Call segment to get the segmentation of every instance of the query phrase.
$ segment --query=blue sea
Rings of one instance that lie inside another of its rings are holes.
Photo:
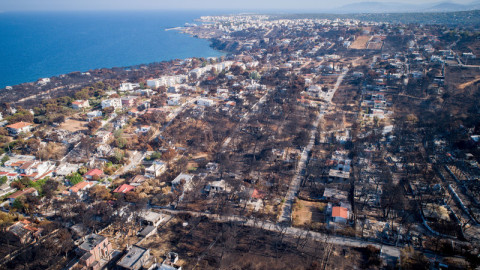
[[[138,64],[193,57],[209,57],[223,55],[209,47],[209,41],[195,38],[177,31],[165,31],[165,29],[182,26],[186,23],[194,23],[200,16],[213,14],[194,12],[175,11],[142,12],[56,12],[26,13],[0,13],[0,88],[21,83],[35,81],[40,78],[60,75],[75,71],[87,71],[91,69],[129,66]]]

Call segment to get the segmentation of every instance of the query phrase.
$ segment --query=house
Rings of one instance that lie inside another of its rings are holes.
[[[124,116],[122,117],[121,117],[114,122],[114,129],[117,130],[122,128],[127,125],[128,121],[128,118]]]
[[[193,175],[192,175],[181,173],[171,182],[172,184],[172,191],[176,189],[181,185],[183,185],[184,190],[188,190],[191,189],[192,185],[192,183]]]
[[[136,245],[133,245],[123,257],[116,263],[117,269],[133,270],[137,270],[142,268],[147,262],[150,258],[150,250]]]
[[[81,257],[79,258],[78,265],[83,269],[101,269],[111,260],[112,256],[113,249],[111,244],[106,237],[96,234],[90,234],[82,238],[82,242],[76,250],[77,255]]]
[[[168,86],[167,93],[171,93],[175,94],[173,93],[178,93],[180,92],[178,88],[174,86],[170,86],[169,88]]]
[[[6,171],[2,171],[1,173],[0,171],[0,177],[4,177],[3,176],[7,177],[7,180],[10,181],[10,182],[20,178],[20,174],[19,174],[15,172]]]
[[[331,169],[329,170],[328,181],[331,182],[345,182],[349,180],[350,176],[350,172],[336,169]]]
[[[93,121],[95,119],[93,118],[102,117],[103,113],[102,112],[98,110],[93,110],[95,111],[91,111],[86,114],[87,117],[89,122]]]
[[[89,181],[83,181],[79,183],[78,183],[73,186],[69,188],[69,194],[77,194],[79,198],[81,198],[82,199],[85,195],[85,191],[90,188],[94,186],[94,183]]]
[[[53,173],[54,164],[50,162],[46,161],[47,162],[33,161],[29,161],[24,163],[19,167],[18,171],[22,177],[29,177],[35,179],[40,179],[50,175],[52,173]]]
[[[136,176],[132,178],[129,182],[130,185],[133,186],[138,186],[142,184],[142,183],[146,181],[146,177],[142,175],[136,175]]]
[[[139,217],[142,223],[142,224],[156,227],[160,225],[162,221],[164,221],[165,220],[167,216],[163,214],[158,213],[151,211],[145,211],[147,212],[142,212]]]
[[[331,215],[333,222],[337,223],[341,223],[345,224],[347,221],[349,217],[349,212],[347,208],[339,206],[334,206],[331,211],[332,211]]]
[[[153,90],[149,89],[139,89],[141,90],[136,90],[135,93],[136,93],[143,96],[149,96],[153,95]]]
[[[348,200],[348,192],[334,188],[326,187],[324,190],[324,191],[323,195],[321,199],[327,201],[337,203],[344,202]]]
[[[134,96],[126,96],[121,98],[121,102],[123,107],[126,108],[132,107],[136,105],[138,100],[138,97]]]
[[[14,240],[16,240],[22,244],[25,244],[33,242],[40,237],[41,233],[42,233],[43,229],[37,227],[29,221],[27,220],[23,220],[15,223],[9,227],[8,226],[7,231],[11,233],[16,239]]]
[[[124,193],[124,194],[134,190],[137,187],[127,184],[122,184],[122,185],[116,188],[113,192],[114,193]]]
[[[210,162],[206,164],[206,169],[209,171],[216,171],[218,168],[219,163],[218,165],[218,163]]]
[[[265,198],[266,194],[264,191],[260,191],[256,189],[254,189],[251,196],[252,199],[256,199],[256,200]]]
[[[146,133],[151,130],[151,126],[147,125],[143,125],[141,126],[138,128],[137,128],[135,132],[138,133]]]
[[[148,79],[146,83],[147,83],[147,86],[153,88],[157,88],[161,86],[161,83],[159,79],[155,79],[151,78],[152,79]]]
[[[81,166],[81,164],[74,164],[66,163],[62,163],[61,165],[56,168],[55,173],[54,171],[55,176],[66,176],[78,171],[78,170]]]
[[[227,192],[227,193],[231,191],[231,187],[222,179],[223,180],[216,181],[212,181],[207,184],[204,189],[204,192],[210,195],[218,193],[222,193]]]
[[[197,100],[197,105],[201,106],[205,106],[208,107],[213,105],[214,103],[214,101],[210,99],[202,98],[201,98]]]
[[[115,110],[118,109],[122,108],[122,102],[120,98],[110,98],[112,99],[108,99],[102,100],[101,105],[102,109],[108,108],[109,107],[113,107]]]
[[[136,117],[140,115],[141,114],[139,110],[137,108],[133,108],[129,110],[128,113],[130,115]]]
[[[86,108],[90,106],[88,100],[77,100],[71,103],[73,104],[71,105],[73,109],[78,110],[84,108]]]
[[[135,88],[139,88],[140,86],[140,84],[136,83],[122,83],[119,88],[118,91],[123,92],[132,92]]]
[[[147,238],[153,235],[157,232],[157,228],[153,226],[149,225],[146,225],[148,226],[142,228],[137,234],[137,236],[144,238]]]
[[[24,122],[17,122],[17,123],[6,126],[6,127],[8,131],[11,135],[17,135],[21,133],[26,133],[31,131],[33,127],[33,125],[32,123]]]
[[[307,88],[307,94],[314,97],[318,97],[320,94],[322,90],[322,87],[318,85],[312,85]]]
[[[158,161],[154,161],[152,165],[145,170],[145,176],[150,178],[154,178],[160,176],[166,169],[166,165],[164,162]]]
[[[181,266],[177,266],[176,263],[178,260],[178,254],[174,252],[169,252],[166,257],[166,258],[162,263],[160,267],[157,266],[155,269],[158,270],[182,270],[182,268]]]
[[[172,106],[176,106],[180,105],[180,95],[172,95],[168,98],[167,103],[167,105]]]
[[[112,133],[107,131],[98,131],[96,134],[97,141],[101,144],[106,144],[112,137]]]
[[[15,188],[10,187],[9,184],[5,184],[0,186],[0,197],[2,197],[8,194],[13,193],[17,191],[17,189]]]
[[[38,85],[43,86],[44,86],[51,81],[50,78],[42,78],[38,80],[37,83]]]
[[[10,202],[11,205],[17,198],[31,194],[30,195],[34,196],[38,196],[38,192],[35,188],[31,187],[20,191],[18,191],[9,196],[8,199]]]
[[[102,170],[98,169],[93,169],[89,171],[84,175],[84,179],[85,178],[89,180],[93,180],[102,178],[104,176],[104,172]]]

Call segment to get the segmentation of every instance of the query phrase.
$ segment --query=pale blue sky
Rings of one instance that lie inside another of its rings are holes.
[[[291,0],[212,0],[0,0],[0,11],[38,11],[71,10],[80,11],[87,10],[193,10],[278,10],[325,10],[356,2],[376,1],[377,2],[391,2],[415,4],[424,4],[438,2],[443,2],[446,0],[398,0],[396,1],[380,0]],[[463,4],[472,2],[474,0],[456,0],[451,2],[459,3]]]

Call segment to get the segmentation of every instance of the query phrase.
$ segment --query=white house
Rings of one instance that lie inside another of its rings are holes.
[[[46,162],[34,161],[28,161],[21,166],[18,171],[21,175],[22,176],[31,177],[29,178],[37,179],[44,178],[49,171],[50,169],[52,174],[53,172],[54,164],[51,163],[47,161]]]
[[[38,80],[37,84],[43,86],[50,82],[51,81],[50,78],[42,78]]]
[[[122,102],[120,98],[110,98],[112,99],[107,99],[102,101],[101,104],[102,109],[108,108],[109,107],[113,107],[114,109],[118,109],[122,108]]]
[[[149,167],[145,169],[145,176],[150,178],[154,178],[160,176],[166,169],[166,165],[164,162],[158,161],[154,161],[152,165]]]
[[[17,135],[23,132],[24,133],[26,133],[31,131],[33,127],[32,123],[24,122],[17,122],[17,123],[6,126],[7,129],[11,135]]]
[[[137,128],[135,132],[138,133],[146,133],[151,130],[151,126],[147,125],[143,125],[141,126],[138,128]]]
[[[180,105],[181,94],[180,96],[180,94],[171,94],[170,96],[169,94],[167,101],[167,105],[172,106],[176,106]]]
[[[183,183],[184,183],[184,190],[190,190],[192,187],[192,183],[193,175],[192,175],[181,173],[171,182],[172,184],[172,191],[174,190]]]
[[[204,98],[201,98],[197,100],[197,104],[200,106],[204,106],[208,107],[213,105],[213,100]]]
[[[212,181],[207,184],[204,189],[205,192],[209,194],[211,194],[222,193],[227,192],[227,193],[231,191],[231,187],[222,179],[223,180],[216,181]]]
[[[107,131],[98,131],[96,135],[97,138],[100,143],[103,144],[107,143],[112,137],[112,133]]]
[[[86,114],[89,122],[93,120],[93,119],[97,117],[101,117],[103,115],[101,111],[97,110],[93,111],[91,111]]]
[[[122,92],[130,92],[134,90],[134,88],[136,88],[140,87],[140,84],[136,83],[122,83],[119,88],[119,91]]]
[[[73,102],[72,103],[72,108],[77,110],[82,108],[86,108],[90,106],[88,100],[77,100]]]

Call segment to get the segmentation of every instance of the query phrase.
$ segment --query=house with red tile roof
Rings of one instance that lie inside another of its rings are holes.
[[[11,135],[17,135],[23,132],[26,133],[31,131],[33,127],[33,125],[32,123],[24,122],[19,122],[6,126],[7,129]]]
[[[27,220],[23,220],[17,222],[10,226],[7,230],[15,236],[20,243],[24,244],[32,242],[37,238],[38,238],[43,230],[43,229],[37,227],[29,221]]]
[[[136,187],[131,185],[125,184],[122,185],[116,188],[113,192],[114,193],[124,193],[124,194],[134,190],[135,188]]]
[[[93,180],[95,178],[102,178],[104,174],[104,172],[102,170],[98,169],[93,169],[89,171],[84,175],[84,179],[85,178],[89,180]]]
[[[266,195],[265,192],[257,190],[258,189],[254,189],[251,197],[254,199],[263,199],[265,196]]]
[[[38,192],[35,188],[31,187],[20,191],[18,191],[9,196],[8,198],[11,204],[16,199],[22,196],[24,196],[30,194],[34,196],[38,196]]]
[[[90,188],[94,186],[94,183],[89,181],[83,181],[79,183],[78,183],[73,186],[69,188],[68,192],[65,193],[68,194],[77,194],[79,198],[83,198],[85,195],[86,191]]]
[[[332,218],[334,222],[339,223],[346,223],[349,217],[349,212],[347,208],[338,206],[334,206],[333,208],[332,206]]]

